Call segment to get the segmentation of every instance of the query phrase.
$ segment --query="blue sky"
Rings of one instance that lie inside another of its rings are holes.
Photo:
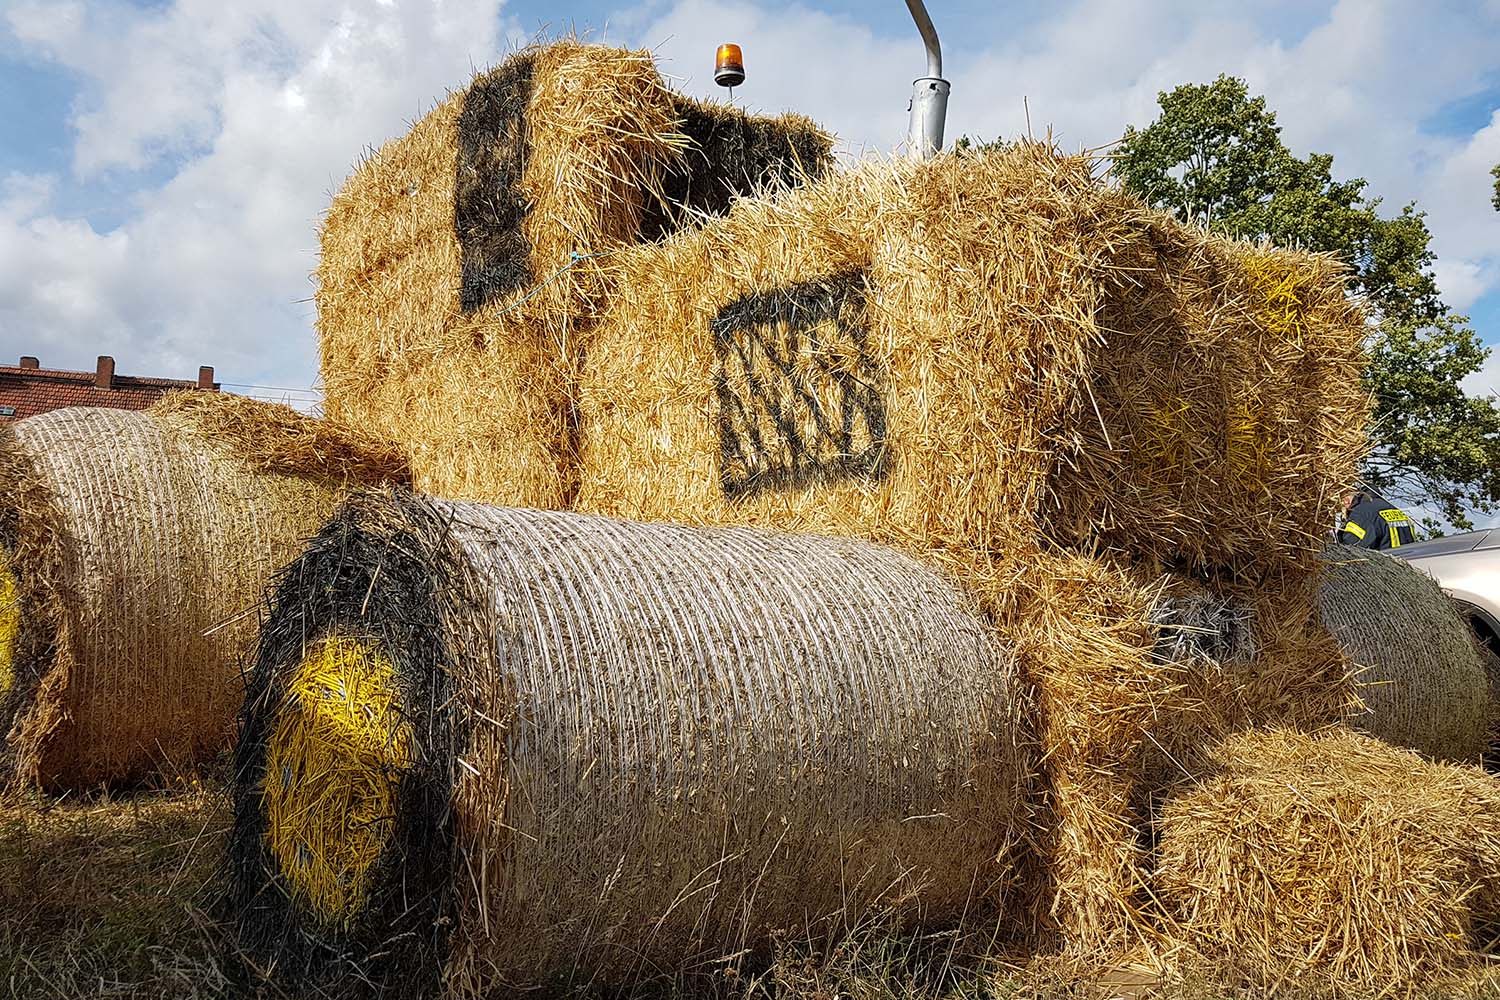
[[[540,3],[517,0],[0,0],[0,360],[35,353],[48,365],[88,368],[97,353],[113,353],[122,372],[190,376],[209,363],[230,383],[291,387],[299,399],[314,399],[316,352],[311,297],[320,213],[362,151],[400,133],[446,91],[536,33],[574,28],[615,43],[651,47],[675,86],[708,95],[713,46],[731,40],[744,46],[750,77],[736,100],[766,110],[801,109],[840,134],[847,156],[887,154],[903,135],[909,81],[924,68],[920,44],[900,0],[777,3],[742,0]],[[1071,0],[1012,4],[929,0],[954,85],[948,133],[993,136],[1051,129],[1064,148],[1098,147],[1154,117],[1157,91],[1228,71],[1267,95],[1294,150],[1332,152],[1338,174],[1365,176],[1392,211],[1414,199],[1429,213],[1444,294],[1489,342],[1500,342],[1500,217],[1489,206],[1488,169],[1500,156],[1500,0],[1423,5],[1369,0],[1243,4],[1177,0]],[[1471,386],[1500,386],[1500,357]]]

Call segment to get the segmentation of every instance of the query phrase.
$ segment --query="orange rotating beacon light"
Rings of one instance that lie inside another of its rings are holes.
[[[716,84],[730,89],[732,99],[732,89],[742,83],[746,77],[741,49],[739,45],[726,43],[717,47],[714,79]]]

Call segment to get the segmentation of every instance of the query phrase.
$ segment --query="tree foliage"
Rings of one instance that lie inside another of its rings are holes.
[[[1496,211],[1500,211],[1500,163],[1497,163],[1492,170],[1492,174],[1495,179],[1493,202],[1492,202]]]
[[[1113,169],[1123,185],[1182,218],[1239,238],[1268,238],[1275,243],[1335,254],[1351,265],[1351,292],[1363,296],[1370,310],[1369,364],[1364,377],[1375,399],[1374,447],[1362,473],[1370,485],[1404,499],[1433,502],[1456,525],[1467,526],[1467,509],[1489,511],[1500,498],[1500,411],[1494,398],[1470,398],[1461,390],[1462,379],[1480,369],[1489,353],[1462,317],[1444,305],[1432,269],[1435,259],[1425,218],[1412,202],[1390,217],[1381,215],[1379,199],[1365,197],[1365,179],[1336,180],[1330,154],[1294,155],[1283,142],[1274,112],[1238,78],[1221,76],[1211,84],[1181,86],[1159,95],[1160,117],[1143,129],[1128,128]],[[1500,204],[1500,170],[1497,166],[1497,208]]]

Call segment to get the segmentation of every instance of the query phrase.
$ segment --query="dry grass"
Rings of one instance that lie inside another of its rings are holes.
[[[1370,1000],[1389,995],[1380,989],[1352,990],[1316,980],[1285,983],[1275,990],[1238,983],[1222,965],[1198,958],[1179,958],[1169,969],[1156,960],[1137,956],[1028,956],[996,943],[944,934],[913,935],[877,925],[860,928],[832,948],[819,949],[791,935],[781,941],[769,966],[724,971],[716,981],[699,978],[631,996],[660,1000]],[[1407,996],[1424,1000],[1496,1000],[1500,995],[1500,972],[1472,969],[1461,974],[1435,977]]]
[[[73,803],[29,798],[0,806],[0,996],[29,1000],[151,1000],[167,997],[195,1000],[242,995],[227,979],[223,933],[213,922],[215,876],[229,819],[221,790],[210,788]],[[1145,956],[1026,956],[999,942],[940,934],[912,934],[871,923],[830,946],[815,947],[793,936],[780,938],[770,963],[737,967],[628,994],[652,1000],[1104,1000],[1269,1000],[1270,996],[1325,1000],[1379,994],[1310,980],[1283,985],[1275,992],[1207,959],[1177,957],[1171,969]],[[1494,1000],[1500,996],[1500,973],[1482,967],[1435,977],[1409,994],[1433,1000]]]
[[[213,887],[229,822],[227,801],[219,790],[199,790],[77,802],[26,798],[0,806],[0,996],[65,1000],[145,1000],[165,997],[206,998],[228,995],[222,968],[223,936],[211,919]]]

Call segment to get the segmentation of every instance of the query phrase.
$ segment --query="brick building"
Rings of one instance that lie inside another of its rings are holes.
[[[212,367],[200,367],[197,381],[120,375],[116,375],[114,359],[109,356],[99,356],[95,372],[82,372],[42,369],[36,357],[23,356],[16,367],[0,365],[0,424],[64,407],[85,406],[137,410],[146,408],[166,392],[183,389],[219,390]]]

